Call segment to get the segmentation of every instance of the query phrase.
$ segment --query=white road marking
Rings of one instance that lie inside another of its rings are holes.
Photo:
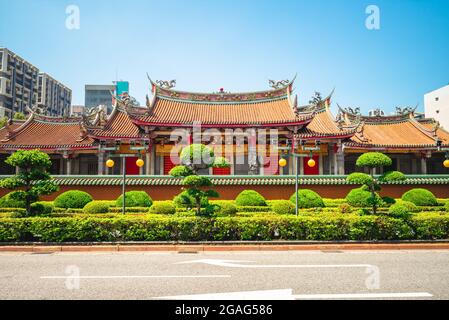
[[[367,293],[345,294],[308,294],[292,295],[296,299],[359,299],[382,298],[414,298],[433,297],[433,295],[427,292],[408,292],[404,293]]]
[[[149,278],[230,278],[232,275],[150,275],[117,275],[115,276],[41,276],[40,279],[97,279],[120,279]]]
[[[261,265],[239,264],[242,262],[253,262],[251,261],[228,260],[214,259],[200,259],[198,260],[194,260],[179,262],[174,264],[182,264],[201,263],[225,267],[242,268],[362,268],[373,267],[369,264],[334,264],[302,265]]]
[[[156,299],[179,300],[292,300],[299,299],[297,300],[312,299],[314,300],[319,299],[351,299],[402,298],[417,298],[434,297],[431,293],[423,292],[387,293],[364,293],[342,294],[301,294],[293,295],[293,289],[280,289],[278,290],[246,291],[238,292],[215,293],[186,295],[173,296],[153,297]]]
[[[294,298],[292,294],[293,290],[291,289],[282,289],[278,290],[272,290],[252,291],[232,292],[220,293],[202,294],[184,295],[174,296],[154,297],[157,299],[180,300],[293,300]]]

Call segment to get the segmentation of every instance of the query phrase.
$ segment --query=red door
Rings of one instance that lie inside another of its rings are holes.
[[[138,175],[139,173],[139,168],[136,164],[138,157],[127,157],[125,161],[126,161],[126,174],[131,175]]]
[[[231,169],[230,167],[228,168],[213,168],[213,175],[230,175],[231,173]]]
[[[164,175],[169,175],[169,171],[174,167],[178,165],[171,161],[171,159],[170,155],[165,155],[164,158],[164,171],[163,169]]]
[[[310,167],[307,162],[311,159],[309,157],[305,157],[303,167],[304,165],[304,174],[307,175],[318,175],[319,173],[319,155],[313,155],[313,160],[315,160],[315,165],[314,167]]]

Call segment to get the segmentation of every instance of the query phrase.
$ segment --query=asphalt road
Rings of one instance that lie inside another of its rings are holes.
[[[234,252],[178,253],[174,252],[128,253],[60,253],[46,254],[0,253],[0,299],[270,299],[449,299],[449,250],[391,250],[387,251],[327,251]]]

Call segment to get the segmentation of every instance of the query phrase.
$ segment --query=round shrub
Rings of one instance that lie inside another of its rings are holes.
[[[148,207],[152,206],[153,202],[149,195],[144,191],[129,191],[125,193],[125,203],[126,207]],[[117,207],[119,207],[123,206],[123,196],[121,195],[117,198],[116,203]]]
[[[110,203],[106,201],[93,201],[86,204],[83,209],[83,212],[87,214],[99,214],[108,213],[109,211]]]
[[[406,179],[406,177],[402,172],[396,171],[390,171],[385,173],[381,176],[380,180],[387,182],[394,181],[402,181]]]
[[[415,212],[420,212],[420,209],[413,203],[409,201],[399,200],[398,199],[397,204],[400,204],[406,207],[409,211],[410,212],[417,213]]]
[[[397,203],[389,207],[388,214],[388,215],[395,218],[406,219],[410,217],[411,216],[411,212],[409,211],[407,207],[399,203]]]
[[[176,207],[181,208],[191,208],[195,207],[195,202],[194,198],[187,193],[187,191],[184,191],[179,194],[173,198],[173,202]],[[204,207],[208,205],[208,201],[207,197],[203,197],[201,200],[201,207]]]
[[[58,196],[54,201],[54,205],[55,207],[64,208],[83,208],[85,205],[93,200],[91,196],[91,195],[86,192],[78,190],[71,190],[63,193]]]
[[[46,212],[46,208],[42,203],[36,202],[34,203],[32,203],[30,207],[30,214],[33,216],[37,216],[44,215]]]
[[[301,208],[314,208],[323,207],[325,206],[323,201],[320,195],[317,193],[309,189],[300,189],[298,192],[298,207]],[[296,197],[295,193],[290,197],[290,201],[294,204],[296,203]]]
[[[149,211],[150,213],[155,214],[171,215],[176,213],[176,208],[172,201],[155,201],[151,207]]]
[[[19,191],[14,191],[7,194],[0,198],[0,208],[25,208],[25,201],[15,199],[13,195],[17,195],[21,192]]]
[[[405,201],[409,201],[413,203],[418,206],[433,206],[438,205],[437,199],[436,198],[433,194],[433,193],[426,189],[420,188],[417,188],[409,190],[402,195],[401,199]]]
[[[445,209],[448,213],[449,211],[449,203],[448,201],[445,205]]]
[[[379,167],[387,167],[392,165],[392,161],[391,158],[384,154],[379,152],[367,152],[369,153],[365,153],[358,157],[356,164],[357,167],[368,167],[372,168]]]
[[[38,204],[43,206],[43,214],[50,214],[52,213],[54,209],[54,205],[52,201],[39,201],[41,202],[36,202],[33,204]]]
[[[366,189],[367,188],[363,186],[359,188],[352,189],[345,198],[348,204],[354,207],[367,207],[372,206],[371,192],[370,192]],[[380,198],[376,193],[376,201],[379,203],[381,199]]]
[[[267,204],[265,198],[255,190],[244,190],[236,197],[235,202],[237,206],[266,206]]]
[[[211,203],[211,204],[219,207],[217,211],[215,211],[219,214],[224,215],[233,215],[237,213],[237,208],[235,204],[231,201],[221,200],[216,200]]]
[[[277,214],[295,214],[295,206],[291,201],[287,200],[275,200],[277,201],[272,201],[271,207],[272,207],[273,212],[275,212]]]

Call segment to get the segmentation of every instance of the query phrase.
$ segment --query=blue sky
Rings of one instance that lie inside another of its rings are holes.
[[[378,1],[334,0],[325,1],[261,0],[197,0],[143,1],[135,0],[77,0],[0,0],[0,45],[10,49],[73,89],[73,104],[84,104],[84,84],[107,84],[117,79],[130,81],[130,93],[143,103],[148,90],[147,71],[153,79],[177,79],[177,89],[195,91],[216,91],[221,87],[233,92],[268,89],[268,79],[282,80],[298,74],[295,87],[301,104],[306,104],[315,90],[325,95],[336,87],[333,102],[345,106],[359,106],[365,112],[378,106],[391,113],[395,106],[413,106],[419,103],[419,110],[423,110],[423,97],[425,93],[449,83],[449,1],[401,0]],[[380,30],[369,30],[365,27],[366,7],[372,3],[380,8]],[[80,8],[80,30],[66,29],[66,7],[73,4]]]

